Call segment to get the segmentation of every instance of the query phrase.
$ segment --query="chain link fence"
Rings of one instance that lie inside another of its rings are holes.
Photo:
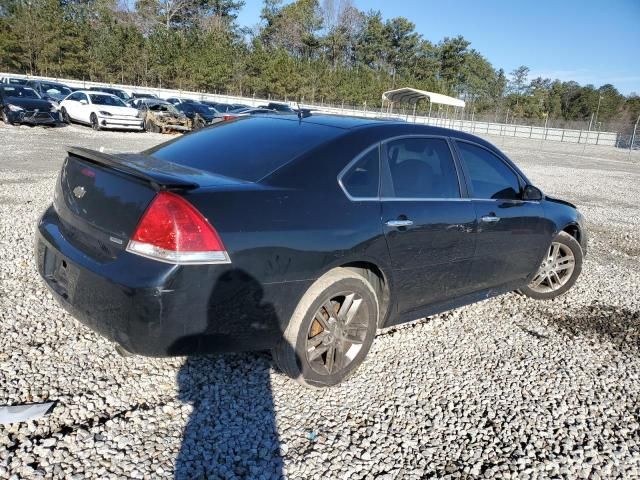
[[[375,118],[390,118],[420,124],[431,125],[460,130],[482,136],[494,136],[582,145],[584,154],[592,147],[614,147],[621,150],[628,150],[630,157],[640,157],[640,117],[635,124],[627,124],[611,122],[604,123],[593,118],[589,121],[572,121],[551,118],[537,119],[525,119],[514,117],[509,109],[501,109],[476,115],[474,111],[436,106],[429,110],[423,103],[416,107],[403,105],[390,111],[388,107],[371,106],[364,102],[360,105],[351,105],[344,103],[325,103],[323,99],[318,102],[309,103],[302,98],[268,96],[264,98],[253,96],[241,96],[219,92],[209,93],[150,87],[145,87],[53,78],[0,73],[0,77],[7,76],[23,78],[34,78],[61,82],[73,87],[88,88],[95,86],[107,86],[140,93],[153,93],[162,98],[181,96],[202,100],[208,100],[226,103],[239,103],[254,107],[264,105],[272,101],[289,103],[292,107],[303,106],[319,112],[342,115],[351,115]]]

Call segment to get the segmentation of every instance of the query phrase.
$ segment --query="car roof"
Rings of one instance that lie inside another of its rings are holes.
[[[458,130],[435,126],[411,123],[396,119],[383,119],[325,114],[314,114],[300,118],[297,113],[277,112],[261,115],[261,119],[267,118],[321,125],[346,130],[380,129],[394,135],[433,135],[450,137],[458,139],[467,140],[486,146],[493,150],[501,153],[497,147],[489,142],[475,135]]]
[[[83,93],[91,95],[106,96],[116,97],[117,98],[118,97],[110,93],[101,91],[93,90],[78,90],[73,93]]]
[[[300,119],[297,113],[279,112],[274,111],[272,115],[265,115],[263,116],[286,120],[291,120],[300,121],[311,124],[315,124],[345,129],[351,129],[361,127],[368,125],[397,124],[404,124],[404,122],[400,122],[396,120],[380,119],[360,117],[350,116],[343,116],[327,114],[313,114]]]
[[[46,84],[63,86],[64,87],[69,88],[69,86],[60,82],[56,81],[42,80],[37,79],[39,80],[30,80],[33,82],[38,83],[42,83]]]

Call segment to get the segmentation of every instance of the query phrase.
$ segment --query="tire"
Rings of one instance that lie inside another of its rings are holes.
[[[92,129],[96,131],[100,131],[101,129],[97,117],[95,113],[92,113],[90,116],[90,122]]]
[[[574,285],[581,272],[583,260],[583,251],[578,241],[568,233],[562,231],[554,238],[542,264],[527,286],[520,289],[520,293],[537,300],[551,300],[564,294]]]
[[[14,125],[9,119],[9,118],[5,110],[3,108],[2,110],[2,121],[7,125]]]
[[[160,133],[160,127],[148,119],[146,119],[144,123],[144,130],[148,132],[156,133]]]
[[[71,124],[71,120],[68,114],[68,113],[64,107],[62,107],[61,110],[60,110],[63,123],[67,124],[67,125]]]
[[[206,125],[205,121],[198,115],[194,118],[193,123],[193,130],[199,130],[205,127]]]
[[[354,271],[344,268],[336,268],[315,281],[299,302],[281,340],[271,353],[277,366],[287,375],[307,387],[324,387],[336,385],[350,376],[363,361],[371,346],[377,329],[379,310],[379,303],[374,289],[364,277]],[[346,333],[350,335],[351,342],[343,338]],[[333,308],[333,315],[327,314],[329,308]],[[311,347],[311,343],[321,341],[317,346]]]

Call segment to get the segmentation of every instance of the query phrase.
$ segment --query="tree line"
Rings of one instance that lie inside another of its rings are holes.
[[[633,123],[640,113],[640,97],[635,94],[624,97],[611,83],[599,87],[546,78],[529,78],[529,70],[525,65],[509,73],[495,67],[462,36],[447,37],[435,44],[419,34],[410,20],[400,17],[385,19],[379,11],[360,11],[351,0],[297,0],[286,4],[281,0],[264,0],[260,24],[250,27],[238,25],[237,15],[245,2],[238,0],[1,0],[0,5],[0,69],[14,72],[97,81],[296,100],[312,103],[326,103],[380,107],[382,91],[407,86],[459,97],[467,102],[466,115],[494,116],[501,121],[513,119],[568,121]]]

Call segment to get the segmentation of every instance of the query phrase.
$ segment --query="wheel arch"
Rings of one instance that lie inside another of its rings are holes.
[[[390,278],[379,265],[369,260],[355,260],[338,266],[352,270],[363,276],[371,285],[374,289],[378,297],[380,313],[378,320],[378,327],[385,325],[390,314],[391,300],[391,293]]]
[[[578,243],[582,244],[582,232],[579,225],[575,222],[571,222],[563,227],[561,231],[568,233],[570,235],[578,241]]]

